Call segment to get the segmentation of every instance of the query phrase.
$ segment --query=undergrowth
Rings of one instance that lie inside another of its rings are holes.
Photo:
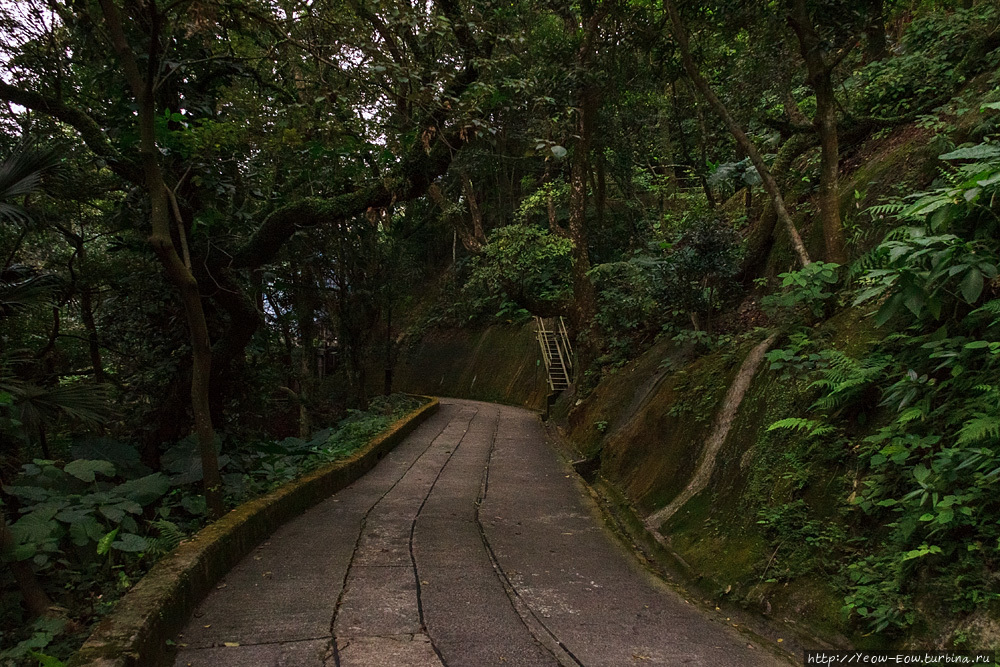
[[[60,606],[59,614],[27,624],[17,595],[5,595],[0,603],[2,615],[0,665],[10,666],[43,664],[56,666],[79,646],[90,626],[113,608],[116,602],[160,558],[206,524],[206,505],[200,490],[201,468],[195,440],[188,437],[166,450],[161,456],[162,472],[153,473],[140,462],[139,453],[132,445],[103,437],[79,442],[72,448],[73,461],[36,460],[23,466],[19,475],[4,487],[7,514],[18,517],[10,527],[15,542],[11,552],[14,559],[31,562],[54,602]],[[351,456],[360,447],[420,404],[420,399],[402,395],[373,398],[368,411],[351,411],[333,427],[317,431],[310,439],[286,438],[282,440],[232,443],[219,455],[228,506],[232,507],[263,494],[319,466]]]

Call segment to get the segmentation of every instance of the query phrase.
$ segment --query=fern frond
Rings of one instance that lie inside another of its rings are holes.
[[[986,320],[992,318],[992,321],[989,326],[992,327],[1000,323],[1000,299],[994,299],[984,304],[970,313],[968,317]]]
[[[188,535],[176,524],[165,519],[159,519],[150,523],[159,533],[158,537],[151,541],[153,547],[151,550],[161,553],[167,553],[177,547]]]
[[[887,202],[869,207],[866,212],[874,218],[878,217],[893,216],[905,209],[907,205],[901,202]]]
[[[922,420],[926,417],[925,410],[919,407],[909,407],[899,414],[896,420],[898,424],[903,425],[916,420]]]
[[[857,397],[873,382],[881,378],[890,361],[890,357],[883,355],[872,355],[860,360],[855,359],[837,350],[830,350],[825,353],[829,366],[825,370],[822,378],[812,383],[810,387],[825,393],[817,400],[812,407],[824,410],[832,410],[840,407]]]
[[[974,443],[978,443],[1000,439],[1000,416],[978,413],[974,418],[964,423],[958,434],[957,445],[963,445]]]
[[[781,429],[787,429],[806,434],[808,437],[819,437],[830,433],[834,431],[833,427],[815,420],[793,417],[780,420],[773,423],[767,429],[768,432]]]

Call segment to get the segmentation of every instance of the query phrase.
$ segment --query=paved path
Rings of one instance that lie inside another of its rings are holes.
[[[706,616],[648,575],[606,534],[574,478],[546,443],[536,414],[517,408],[446,399],[433,415],[365,477],[278,530],[272,538],[239,564],[202,604],[178,639],[177,666],[412,667],[477,667],[489,665],[701,665],[707,667],[743,667],[782,664],[729,627]]]

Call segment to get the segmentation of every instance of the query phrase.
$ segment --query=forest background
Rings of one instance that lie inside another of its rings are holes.
[[[831,580],[841,615],[837,631],[895,641],[970,642],[964,629],[941,633],[939,619],[991,613],[998,595],[1000,433],[998,240],[1000,7],[995,1],[787,0],[780,2],[461,2],[25,0],[0,7],[0,156],[0,438],[3,658],[17,664],[42,651],[64,656],[158,556],[228,507],[347,451],[413,404],[392,395],[399,356],[429,331],[565,315],[576,343],[579,400],[660,341],[688,362],[775,335],[767,370],[782,379],[792,407],[764,431],[780,453],[780,486],[751,513],[775,551],[759,579],[775,584],[818,574]],[[839,345],[830,327],[858,332],[865,344]]]

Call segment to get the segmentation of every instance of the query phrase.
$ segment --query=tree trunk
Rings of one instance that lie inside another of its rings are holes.
[[[7,562],[23,599],[29,617],[34,618],[45,615],[52,606],[52,602],[40,584],[29,562],[13,560],[9,553],[14,548],[14,538],[7,524],[2,509],[0,509],[0,553]]]
[[[568,234],[573,244],[573,262],[572,275],[575,301],[572,323],[579,338],[576,350],[579,368],[586,368],[601,348],[595,324],[597,305],[596,291],[590,277],[589,242],[586,226],[587,198],[587,183],[590,170],[589,159],[600,94],[597,84],[589,79],[589,70],[594,51],[594,43],[601,21],[609,9],[605,4],[597,12],[585,17],[585,29],[583,41],[577,52],[577,67],[584,79],[577,93],[577,139],[574,146],[570,170],[570,184]]]
[[[821,148],[819,199],[820,216],[823,232],[827,261],[845,265],[847,258],[840,210],[839,189],[839,151],[835,96],[832,77],[833,64],[828,63],[823,56],[823,42],[813,25],[804,0],[793,0],[789,20],[798,38],[801,54],[807,66],[809,83],[815,92],[817,108],[813,122],[819,135]]]
[[[137,100],[140,143],[140,160],[151,207],[151,232],[148,239],[169,280],[179,290],[189,331],[192,348],[191,404],[202,466],[204,491],[210,518],[220,518],[224,512],[221,480],[210,408],[210,384],[212,355],[210,338],[197,280],[178,254],[171,238],[170,212],[168,196],[158,159],[159,151],[155,136],[155,100],[153,96],[154,82],[151,74],[145,78],[141,74],[134,54],[126,39],[119,12],[113,0],[100,0],[107,27],[127,80]],[[150,57],[158,55],[156,46],[160,18],[154,3],[149,3],[151,26]],[[155,67],[150,62],[148,72],[156,72]]]
[[[591,330],[596,314],[596,291],[588,274],[590,269],[588,234],[586,230],[588,158],[593,128],[593,116],[596,111],[597,91],[589,84],[582,93],[577,128],[579,138],[575,144],[570,173],[568,236],[573,243],[573,263],[572,274],[575,304],[573,321],[575,330],[579,333]],[[584,367],[597,346],[592,332],[583,345],[578,346],[579,353],[583,359],[579,364]]]
[[[768,203],[757,222],[748,230],[746,250],[741,266],[740,274],[741,280],[748,281],[757,275],[772,245],[777,218],[773,203]],[[781,188],[786,185],[787,174],[792,162],[809,148],[815,144],[816,138],[812,132],[807,134],[795,134],[782,145],[772,166],[772,174]]]
[[[670,85],[673,115],[674,120],[677,130],[677,136],[680,152],[679,158],[673,158],[674,177],[679,187],[685,177],[683,169],[679,168],[683,165],[690,167],[692,160],[689,153],[686,136],[684,132],[678,99],[676,83],[672,81]]]
[[[870,13],[865,29],[866,40],[864,54],[864,62],[868,63],[883,60],[889,55],[885,21],[884,0],[870,0]]]
[[[391,295],[387,300],[386,305],[386,319],[384,349],[384,371],[383,394],[388,397],[392,392],[393,382],[394,360],[392,334],[392,316],[393,312]]]
[[[596,223],[599,229],[603,229],[605,222],[607,198],[607,187],[606,162],[603,154],[598,152],[596,163],[595,203]]]
[[[94,372],[95,382],[104,383],[106,379],[100,347],[98,334],[93,313],[93,304],[90,289],[86,284],[80,292],[80,298],[81,316],[87,335],[89,354],[92,367]]]
[[[761,178],[765,189],[771,197],[777,215],[784,225],[787,231],[794,250],[802,266],[808,265],[811,261],[799,234],[785,206],[784,200],[774,179],[756,148],[719,98],[715,95],[707,81],[701,75],[694,62],[691,52],[686,30],[673,0],[665,0],[664,4],[668,11],[674,30],[674,36],[681,52],[683,64],[690,78],[704,98],[725,123],[739,146],[746,152]]]
[[[699,128],[699,140],[700,162],[698,169],[698,176],[708,203],[710,208],[716,208],[716,203],[715,198],[707,178],[708,163],[707,156],[707,145],[708,141],[707,126],[704,112],[700,104],[695,105]]]
[[[463,171],[460,175],[462,182],[462,188],[469,205],[470,214],[472,225],[472,229],[471,233],[474,240],[474,244],[479,250],[486,242],[484,230],[482,213],[478,202],[473,184],[467,173]]]
[[[304,266],[295,278],[298,285],[293,292],[294,307],[298,326],[300,343],[299,350],[300,356],[299,363],[298,386],[299,428],[300,438],[307,439],[311,428],[311,423],[308,407],[311,396],[312,381],[315,374],[315,347],[314,342],[316,335],[315,315],[319,305],[315,301],[314,291],[317,280],[309,266]]]

